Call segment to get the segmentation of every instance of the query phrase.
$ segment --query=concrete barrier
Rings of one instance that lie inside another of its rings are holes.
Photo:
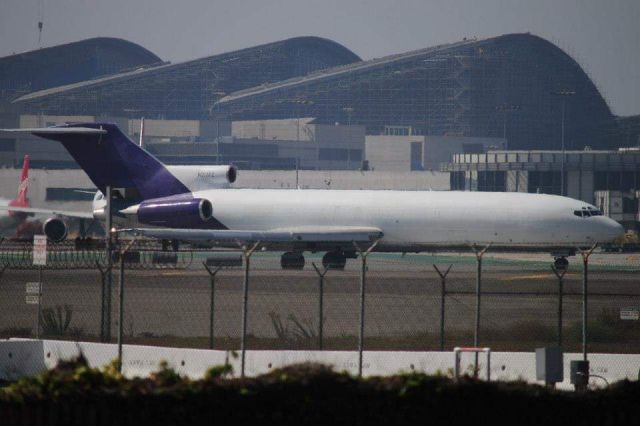
[[[35,374],[45,369],[54,367],[59,360],[67,360],[82,353],[92,367],[103,367],[117,356],[117,346],[113,344],[48,340],[11,339],[0,341],[0,379],[11,380]],[[228,351],[123,345],[123,373],[127,376],[145,376],[158,369],[160,362],[164,360],[180,374],[194,379],[201,378],[210,366],[230,363],[236,373],[240,371],[240,360],[233,352]],[[453,352],[421,352],[369,351],[364,353],[363,372],[364,376],[391,375],[401,371],[450,374],[453,368],[454,358]],[[249,350],[246,359],[246,374],[251,376],[265,373],[275,368],[302,362],[317,362],[332,365],[336,371],[345,371],[356,375],[358,370],[358,353],[354,351],[270,351]],[[536,384],[535,353],[523,352],[491,352],[491,377],[497,380],[521,380]],[[591,374],[603,377],[610,383],[624,379],[637,380],[640,367],[640,355],[630,354],[590,354]],[[569,380],[569,365],[571,360],[581,359],[582,355],[578,353],[569,353],[564,356],[564,381],[557,387],[572,389]],[[473,363],[473,354],[463,354],[461,361],[462,371],[470,371]],[[486,360],[480,355],[480,377],[486,377]],[[604,380],[594,376],[591,383],[598,385],[606,385]]]

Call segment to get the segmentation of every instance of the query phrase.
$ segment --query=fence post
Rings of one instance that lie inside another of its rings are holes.
[[[210,276],[210,309],[209,332],[209,349],[214,349],[214,327],[215,305],[215,281],[216,275],[223,267],[219,266],[213,271],[204,261],[203,264]]]
[[[376,239],[364,252],[354,241],[353,244],[357,251],[360,255],[361,261],[360,288],[360,318],[358,342],[358,376],[362,378],[363,361],[364,339],[365,309],[365,297],[366,275],[367,266],[366,265],[366,261],[368,256],[378,243],[380,239]]]
[[[106,242],[105,247],[107,259],[106,292],[105,309],[105,341],[111,341],[112,300],[113,278],[112,272],[113,264],[113,252],[112,229],[112,186],[106,186],[105,193],[106,204],[105,209],[105,216]]]
[[[563,278],[567,272],[567,269],[558,270],[552,263],[551,268],[558,279],[558,320],[557,329],[558,347],[562,348],[563,338],[562,334],[563,316]]]
[[[106,274],[111,274],[111,268],[112,266],[108,264],[106,268],[103,269],[98,261],[96,261],[96,266],[100,272],[101,278],[101,315],[100,338],[100,342],[106,342],[106,337],[109,333],[108,334],[106,330],[107,320],[107,301]]]
[[[243,292],[242,319],[241,328],[241,377],[244,377],[245,373],[246,345],[247,321],[248,296],[249,284],[250,260],[251,256],[261,243],[258,241],[249,248],[243,244],[242,248],[245,267],[244,269]]]
[[[319,278],[319,298],[318,315],[319,321],[318,330],[319,350],[323,350],[323,307],[324,285],[324,278],[330,268],[327,266],[325,266],[322,272],[320,270],[313,261],[312,265],[317,274]]]
[[[582,329],[582,333],[583,359],[585,361],[587,361],[588,345],[587,322],[588,315],[587,311],[588,293],[588,266],[589,258],[597,246],[597,243],[587,250],[579,250],[582,256],[583,262],[583,275],[582,286],[583,296],[582,319],[583,325]]]
[[[42,265],[39,265],[38,268],[38,300],[36,328],[36,339],[40,339],[41,319],[41,312],[42,308],[41,308],[43,296],[43,290]]]
[[[120,253],[119,284],[119,312],[118,335],[117,341],[118,347],[118,356],[117,360],[118,370],[121,374],[122,370],[122,356],[123,334],[124,306],[124,280],[125,276],[124,271],[124,265],[125,255],[136,241],[135,236]]]
[[[475,318],[474,341],[474,346],[479,348],[480,342],[480,328],[481,296],[481,285],[482,263],[483,256],[492,244],[490,243],[480,250],[479,250],[476,244],[472,245],[472,249],[475,254],[477,262],[476,281],[476,313]],[[478,371],[478,354],[476,351],[475,358],[474,377],[477,377]]]
[[[433,264],[434,268],[440,277],[441,281],[440,306],[440,351],[444,351],[445,322],[445,307],[446,285],[446,278],[451,269],[453,265],[451,263],[448,268],[444,273],[440,271],[437,265]]]

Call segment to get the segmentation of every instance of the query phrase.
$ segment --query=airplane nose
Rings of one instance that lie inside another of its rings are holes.
[[[614,220],[605,216],[602,225],[600,235],[599,242],[610,242],[618,239],[623,237],[625,233],[624,227]]]

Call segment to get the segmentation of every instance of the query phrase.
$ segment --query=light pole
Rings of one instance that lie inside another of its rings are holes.
[[[347,125],[349,126],[350,129],[351,123],[351,114],[353,113],[354,109],[353,107],[343,107],[342,109],[347,115],[348,121]]]
[[[351,107],[343,107],[342,109],[347,115],[348,120],[347,124],[348,128],[348,139],[349,137],[348,145],[352,144],[351,143],[351,116],[355,108]],[[347,158],[348,166],[350,169],[351,163],[350,152],[349,148],[347,151],[348,153]]]
[[[296,189],[300,188],[299,187],[299,179],[300,157],[300,112],[299,105],[313,105],[314,103],[313,101],[304,99],[296,99],[289,101],[296,105],[295,112],[297,125],[296,130]]]
[[[561,130],[561,193],[560,195],[564,196],[565,194],[565,153],[565,123],[566,101],[567,98],[576,94],[576,92],[571,90],[565,89],[561,89],[563,90],[551,93],[562,98],[562,107]]]
[[[503,131],[504,149],[508,151],[507,128],[507,115],[514,112],[519,110],[521,106],[510,104],[505,103],[495,107],[496,111],[499,111],[503,113]]]
[[[296,176],[296,188],[298,188],[298,181],[299,177],[298,174],[300,159],[300,114],[299,105],[313,105],[314,101],[303,99],[279,99],[275,100],[275,104],[291,104],[294,108],[290,117],[295,118],[296,120],[296,162],[295,166]]]
[[[216,165],[220,164],[219,163],[220,151],[219,152],[220,136],[220,128],[219,124],[220,120],[220,104],[216,101],[214,105],[217,107],[217,111],[215,115],[216,121]],[[225,96],[227,92],[221,91],[216,91],[211,94],[218,96],[218,100]]]

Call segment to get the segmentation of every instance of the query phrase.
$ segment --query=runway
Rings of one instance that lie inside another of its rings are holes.
[[[376,254],[369,259],[366,278],[365,333],[369,349],[437,350],[440,343],[441,282],[432,265],[436,264],[445,269],[454,264],[446,282],[445,311],[445,347],[472,344],[475,314],[476,265],[474,257],[465,254],[415,255]],[[481,306],[481,343],[503,350],[528,350],[555,343],[558,312],[558,281],[550,269],[551,257],[542,254],[528,255],[522,260],[513,253],[486,257],[483,264]],[[126,342],[201,347],[208,346],[211,297],[210,277],[201,264],[202,256],[192,256],[183,269],[125,270],[125,311],[123,324]],[[250,347],[294,349],[316,346],[319,321],[319,278],[309,263],[321,264],[319,256],[307,256],[307,265],[303,271],[282,271],[279,267],[279,256],[271,253],[259,253],[252,258],[248,305],[248,329]],[[589,314],[593,332],[593,348],[605,352],[636,352],[640,346],[638,322],[620,321],[619,309],[640,306],[639,259],[622,254],[594,255],[589,274]],[[43,275],[43,309],[60,307],[62,323],[65,317],[64,305],[69,307],[71,318],[63,337],[97,341],[100,335],[101,277],[97,270],[44,270]],[[344,271],[329,270],[323,284],[323,342],[326,348],[354,349],[359,325],[360,259],[350,259]],[[0,331],[5,338],[11,335],[34,335],[38,305],[25,305],[25,283],[39,280],[37,271],[8,269],[0,280]],[[218,347],[234,347],[240,334],[243,268],[221,270],[216,276],[214,299],[214,334]],[[563,330],[565,342],[577,348],[580,340],[582,271],[581,261],[574,257],[564,281]],[[112,337],[116,337],[118,273],[114,271],[112,297]]]

